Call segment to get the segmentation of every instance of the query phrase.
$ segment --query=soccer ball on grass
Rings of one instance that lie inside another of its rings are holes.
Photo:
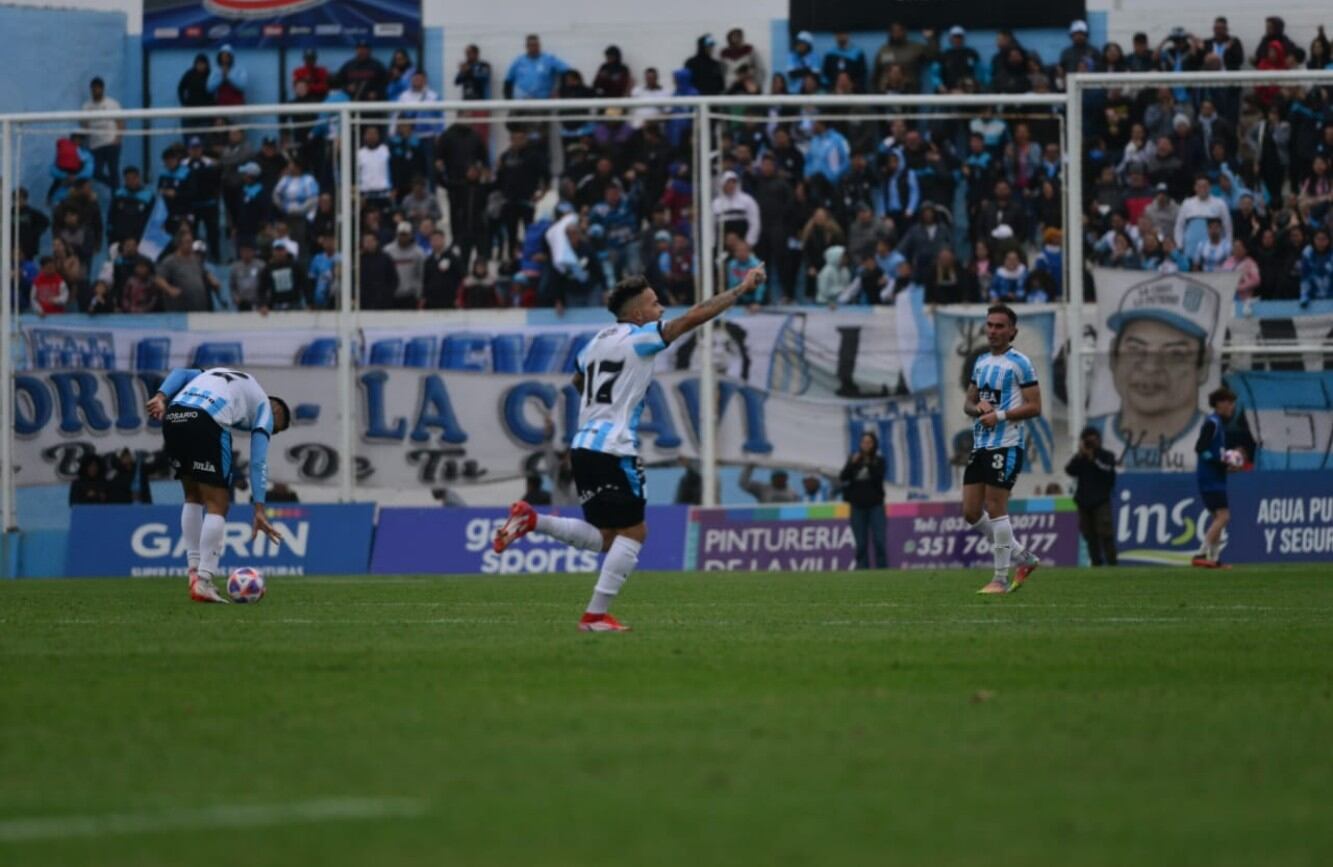
[[[231,571],[227,584],[227,592],[233,602],[242,604],[259,602],[265,595],[266,587],[263,575],[256,569],[249,567],[241,567]]]

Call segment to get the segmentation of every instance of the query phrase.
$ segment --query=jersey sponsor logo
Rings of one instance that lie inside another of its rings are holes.
[[[213,473],[213,472],[217,472],[215,465],[211,462],[207,461],[194,461],[192,465],[194,470]]]
[[[164,417],[166,421],[175,422],[184,421],[198,417],[198,412],[191,411],[168,412]]]

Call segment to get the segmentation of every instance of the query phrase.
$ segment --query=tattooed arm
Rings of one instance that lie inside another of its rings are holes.
[[[663,340],[669,344],[679,337],[708,321],[713,319],[735,305],[741,296],[751,291],[765,280],[764,266],[760,265],[748,272],[742,282],[732,289],[717,294],[713,297],[694,306],[681,316],[666,323],[662,327]]]

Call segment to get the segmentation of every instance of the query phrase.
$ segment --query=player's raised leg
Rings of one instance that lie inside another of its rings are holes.
[[[501,552],[518,539],[534,531],[542,533],[572,546],[588,551],[604,551],[606,547],[602,532],[592,525],[581,519],[538,514],[525,500],[512,504],[507,520],[496,532],[493,542],[495,552]]]

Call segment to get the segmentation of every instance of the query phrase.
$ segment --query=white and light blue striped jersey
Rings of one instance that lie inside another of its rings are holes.
[[[163,389],[172,404],[204,410],[222,427],[237,428],[251,432],[261,430],[273,435],[274,421],[268,395],[253,377],[243,372],[225,368],[215,368],[200,373],[192,378],[174,395],[166,389],[172,384],[170,378]],[[174,378],[181,371],[173,371]]]
[[[979,399],[988,401],[996,410],[1011,411],[1024,403],[1020,389],[1037,384],[1036,372],[1030,360],[1023,353],[1011,348],[1000,356],[988,352],[979,357],[975,363],[970,381],[978,387]],[[1000,421],[992,428],[987,428],[978,421],[974,423],[974,450],[1025,446],[1025,421]]]
[[[655,355],[668,346],[660,321],[639,326],[621,322],[598,333],[579,354],[577,364],[584,380],[578,427],[570,447],[626,456],[637,456],[639,447],[638,424],[643,410],[645,393],[651,383]]]

